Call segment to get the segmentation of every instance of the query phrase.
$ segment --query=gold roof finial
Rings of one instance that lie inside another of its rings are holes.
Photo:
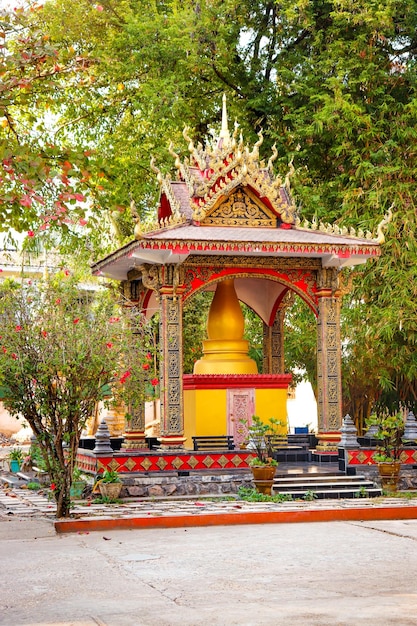
[[[151,155],[150,166],[151,170],[157,174],[157,180],[160,185],[162,185],[163,181],[163,179],[161,171],[155,165],[155,158],[152,156]]]
[[[382,221],[378,224],[377,229],[377,235],[376,240],[378,244],[382,245],[385,241],[385,236],[384,231],[387,226],[391,221],[393,216],[392,210],[396,203],[392,203],[384,217]]]
[[[224,92],[223,96],[222,113],[222,124],[219,139],[222,140],[222,146],[226,147],[230,145],[231,139],[228,127],[227,107],[226,104],[226,95]]]
[[[143,234],[141,226],[140,217],[138,213],[136,208],[136,204],[132,196],[131,197],[130,206],[130,210],[132,218],[135,224],[134,229],[134,236],[136,240],[142,239],[143,238]]]

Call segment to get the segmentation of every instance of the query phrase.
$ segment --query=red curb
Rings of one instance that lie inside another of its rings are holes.
[[[417,505],[407,507],[391,507],[317,510],[297,511],[250,512],[207,514],[178,516],[138,517],[120,518],[62,519],[55,522],[56,533],[85,532],[139,528],[168,528],[218,526],[248,524],[283,523],[327,522],[332,521],[375,521],[413,519],[417,519]]]

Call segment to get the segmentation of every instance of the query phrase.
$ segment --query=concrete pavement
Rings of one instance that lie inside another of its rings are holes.
[[[8,626],[46,625],[65,626],[263,626],[350,626],[361,623],[405,626],[417,624],[417,520],[250,525],[217,527],[117,530],[56,535],[51,519],[26,516],[2,516],[0,520],[1,569],[0,624]]]
[[[45,494],[5,486],[0,492],[0,625],[13,626],[276,626],[350,626],[364,622],[379,626],[417,626],[417,501],[394,498],[286,502],[280,504],[188,499],[124,502],[118,505],[75,503],[71,522],[54,522],[55,507]],[[304,523],[305,518],[322,522]]]

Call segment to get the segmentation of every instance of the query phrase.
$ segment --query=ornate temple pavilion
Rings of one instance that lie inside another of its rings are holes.
[[[124,296],[150,317],[155,311],[160,311],[161,448],[166,450],[183,445],[194,434],[224,434],[238,418],[255,413],[268,417],[285,410],[286,391],[291,379],[284,371],[283,324],[286,305],[292,294],[304,299],[316,317],[317,339],[319,445],[322,450],[333,449],[339,438],[342,419],[341,380],[340,305],[342,291],[340,281],[340,269],[364,263],[380,254],[380,241],[370,235],[321,224],[301,224],[290,191],[289,174],[284,181],[273,173],[273,162],[278,154],[274,147],[267,165],[258,158],[262,135],[251,149],[235,134],[229,135],[225,100],[221,133],[217,145],[195,146],[184,131],[190,156],[182,159],[171,150],[177,172],[176,181],[164,175],[151,163],[161,187],[156,229],[143,233],[138,219],[134,239],[93,266],[93,273],[121,281]],[[208,339],[204,344],[204,357],[197,363],[193,375],[184,376],[182,360],[182,329],[183,307],[187,300],[201,290],[216,290],[208,321]],[[248,356],[239,302],[245,303],[259,315],[264,325],[263,373],[258,375],[256,365]],[[144,424],[140,420],[130,428],[138,439],[143,439]]]

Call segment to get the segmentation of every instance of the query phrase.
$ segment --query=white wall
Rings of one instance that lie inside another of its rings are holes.
[[[295,399],[287,399],[287,410],[289,429],[289,433],[294,433],[294,427],[300,427],[309,426],[309,431],[313,431],[317,432],[318,428],[317,405],[312,388],[310,383],[303,381],[296,386]]]
[[[24,428],[24,423],[28,427],[26,420],[20,419],[13,417],[8,413],[4,407],[2,402],[0,402],[0,433],[4,435],[9,438],[18,433],[20,435],[18,439],[25,441],[29,440],[32,433],[31,428]]]

